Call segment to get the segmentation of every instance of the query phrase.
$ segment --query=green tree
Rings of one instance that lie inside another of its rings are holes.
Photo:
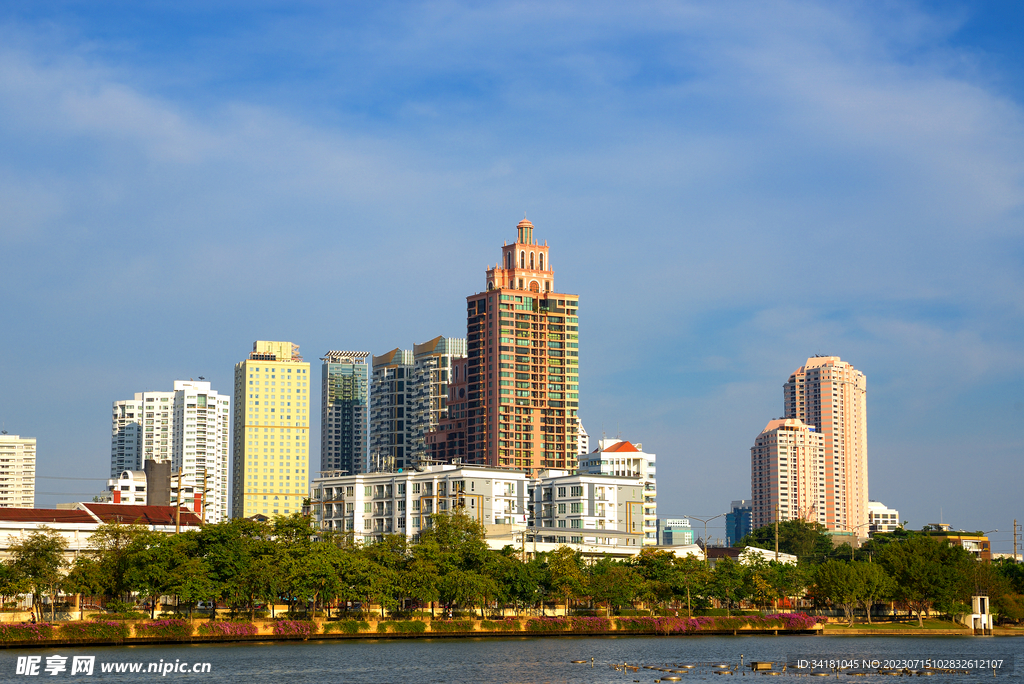
[[[435,541],[422,542],[414,546],[411,551],[411,557],[405,568],[402,583],[409,597],[423,603],[430,603],[431,617],[435,617],[434,606],[435,602],[439,600],[438,579],[439,570],[437,562],[440,550]]]
[[[55,605],[67,565],[64,555],[68,542],[61,533],[44,527],[21,538],[17,539],[12,536],[9,544],[10,562],[14,573],[24,579],[33,596],[33,609],[41,621],[42,617],[40,598],[45,594],[51,598],[51,619],[55,619]]]
[[[682,557],[676,557],[673,562],[675,571],[672,582],[672,590],[674,595],[681,597],[685,595],[687,607],[687,616],[692,618],[692,603],[695,596],[703,606],[709,593],[713,575],[706,562],[692,555],[687,555]]]
[[[562,545],[549,554],[547,561],[550,577],[551,589],[565,600],[565,614],[569,614],[570,599],[583,595],[586,587],[586,575],[583,565],[581,554],[570,547]]]
[[[859,571],[850,563],[837,560],[829,560],[815,568],[815,598],[826,601],[831,605],[842,607],[851,627],[854,619],[854,609],[862,592],[860,585],[862,581]]]
[[[626,605],[631,605],[635,599],[639,581],[636,571],[632,566],[606,558],[602,558],[591,567],[588,583],[591,597],[595,603],[605,605],[607,615],[613,610],[617,611]]]
[[[871,625],[871,613],[875,603],[887,599],[892,595],[894,588],[893,582],[881,564],[870,562],[857,561],[853,564],[860,576],[859,593],[857,597],[859,603],[865,611],[867,622]]]
[[[742,565],[729,557],[723,557],[717,561],[714,567],[711,585],[712,596],[717,599],[726,607],[727,613],[731,611],[732,606],[746,598],[745,573]]]
[[[639,594],[650,608],[652,615],[656,605],[661,605],[672,599],[677,572],[675,557],[671,552],[659,550],[647,546],[631,559],[631,563],[641,581]]]
[[[30,591],[31,586],[27,579],[20,574],[10,562],[4,562],[0,564],[0,607],[4,604],[6,604],[8,599],[12,599]]]
[[[922,535],[909,536],[898,542],[888,544],[882,549],[877,558],[894,582],[893,597],[904,604],[917,615],[919,626],[923,626],[923,614],[934,605],[945,612],[954,613],[968,596],[971,586],[973,557],[961,547],[948,544],[945,539]]]
[[[115,521],[99,525],[90,538],[91,554],[98,562],[100,579],[104,594],[127,604],[133,603],[132,595],[139,589],[140,570],[145,568],[146,551],[150,545],[158,543],[153,534],[142,526]]]

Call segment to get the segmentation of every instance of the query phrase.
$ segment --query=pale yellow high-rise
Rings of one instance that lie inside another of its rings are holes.
[[[308,496],[309,467],[309,363],[303,362],[296,345],[290,342],[256,341],[248,358],[235,365],[235,397],[233,418],[232,517],[247,517],[260,514],[270,517],[300,512],[303,499]]]
[[[828,529],[853,532],[860,536],[868,536],[868,473],[866,427],[866,379],[864,374],[836,356],[817,356],[808,359],[805,365],[795,371],[784,386],[785,417],[798,419],[815,428],[822,436],[824,451],[825,495],[823,500],[819,498],[816,513],[824,512],[824,520],[815,514],[813,519],[821,520]]]

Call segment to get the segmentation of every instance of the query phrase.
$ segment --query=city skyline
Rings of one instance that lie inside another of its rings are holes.
[[[778,411],[784,380],[814,354],[838,355],[870,378],[870,493],[917,527],[942,520],[967,529],[1006,529],[1020,514],[1012,484],[1024,442],[1024,370],[1020,212],[1024,204],[1024,71],[1021,8],[947,3],[842,6],[821,2],[749,3],[738,9],[684,2],[634,9],[607,3],[442,8],[425,3],[367,8],[248,6],[240,13],[194,4],[124,8],[7,4],[0,12],[0,173],[4,179],[0,215],[7,331],[0,360],[0,428],[37,439],[37,505],[50,506],[102,488],[109,463],[111,401],[201,375],[224,392],[234,382],[230,371],[254,339],[295,340],[312,357],[331,349],[387,351],[399,341],[465,334],[465,294],[478,290],[496,244],[525,212],[554,250],[559,282],[584,300],[579,414],[593,440],[620,435],[659,455],[659,489],[693,492],[674,506],[658,505],[665,517],[714,516],[748,495],[749,449],[755,435]],[[979,511],[955,487],[984,473],[987,506]],[[38,409],[60,395],[60,416]],[[96,477],[93,484],[43,477]],[[308,443],[319,444],[320,426],[313,424]]]

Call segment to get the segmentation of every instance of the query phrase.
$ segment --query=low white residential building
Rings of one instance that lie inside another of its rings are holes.
[[[0,433],[0,507],[11,508],[34,508],[34,501],[36,460],[36,439]]]
[[[540,477],[531,483],[532,516],[537,533],[551,543],[591,544],[609,547],[644,546],[644,483],[638,478],[580,473],[570,474],[566,471],[549,470],[540,472]]]
[[[642,452],[642,443],[633,444],[619,439],[603,439],[598,441],[598,449],[591,453],[580,456],[578,473],[607,475],[640,479],[643,483],[644,491],[644,521],[643,525],[644,539],[643,544],[653,546],[658,544],[657,500],[656,477],[656,454]]]
[[[769,550],[748,546],[743,548],[727,547],[709,547],[705,550],[712,569],[719,560],[726,557],[745,565],[761,561],[766,562],[776,561],[784,564],[795,565],[799,562],[796,555],[781,552],[777,553],[773,550]]]
[[[386,534],[401,533],[412,539],[430,524],[430,516],[438,512],[448,512],[459,508],[485,526],[496,525],[526,524],[527,491],[525,474],[517,471],[473,466],[434,465],[422,471],[384,472],[347,475],[337,471],[325,471],[311,484],[311,501],[312,511],[319,528],[352,534],[355,542],[375,541]]]
[[[178,518],[173,506],[150,506],[118,505],[98,503],[76,503],[72,509],[0,509],[0,560],[9,558],[11,546],[33,533],[45,530],[52,530],[60,533],[68,543],[63,555],[69,561],[73,561],[82,552],[92,550],[90,540],[92,535],[101,524],[114,522],[144,526],[148,530],[170,534],[174,533],[178,524],[183,531],[202,527],[198,517],[189,511],[182,509]]]
[[[355,542],[363,543],[379,539],[385,534],[402,533],[412,540],[431,523],[430,515],[460,510],[483,524],[490,546],[499,549],[506,545],[520,546],[524,551],[545,550],[545,546],[574,545],[589,554],[635,555],[644,544],[645,485],[639,478],[602,475],[570,474],[566,471],[542,471],[539,478],[528,480],[523,472],[495,468],[446,464],[430,466],[421,471],[348,475],[338,472],[324,472],[312,482],[311,508],[319,529],[351,534]]]

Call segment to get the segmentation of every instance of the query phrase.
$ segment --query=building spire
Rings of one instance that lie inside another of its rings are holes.
[[[533,239],[532,235],[534,226],[529,220],[525,218],[525,211],[524,213],[524,219],[517,224],[518,234],[518,238],[517,242],[521,244],[533,244]]]

